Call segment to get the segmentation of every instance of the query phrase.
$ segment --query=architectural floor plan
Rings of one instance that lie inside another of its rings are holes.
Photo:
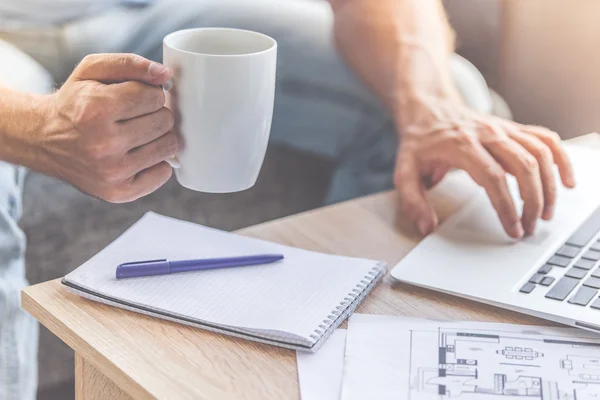
[[[545,337],[538,334],[527,334],[500,331],[440,327],[434,330],[411,330],[410,339],[411,354],[410,377],[410,400],[441,399],[479,400],[516,398],[526,400],[532,399],[563,400],[600,400],[600,341],[562,337]]]
[[[600,336],[587,331],[571,328],[559,328],[475,322],[447,322],[392,316],[354,314],[350,319],[347,332],[342,390],[342,400],[361,400],[365,399],[394,400],[600,400]]]

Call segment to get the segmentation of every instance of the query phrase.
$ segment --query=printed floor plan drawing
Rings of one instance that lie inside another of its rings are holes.
[[[454,399],[461,400],[506,400],[510,399],[533,400],[600,400],[600,340],[544,335],[534,331],[522,333],[505,331],[452,328],[447,326],[436,329],[410,330],[410,400]]]

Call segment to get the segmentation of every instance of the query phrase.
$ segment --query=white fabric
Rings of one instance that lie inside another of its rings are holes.
[[[8,43],[0,40],[0,60],[10,60],[10,62],[0,62],[0,85],[6,86],[13,89],[33,93],[48,93],[52,91],[53,81],[51,75],[40,65],[27,55]]]
[[[0,0],[0,31],[4,30],[8,31],[25,27],[32,26],[49,25],[60,24],[83,17],[93,15],[100,11],[113,7],[118,4],[142,4],[151,2],[154,0],[17,0]]]

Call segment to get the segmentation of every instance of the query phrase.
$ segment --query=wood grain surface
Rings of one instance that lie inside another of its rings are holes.
[[[27,288],[22,293],[22,306],[77,353],[77,398],[93,399],[98,398],[128,398],[124,395],[137,399],[299,399],[295,352],[233,338],[111,307],[81,298],[68,292],[57,279]],[[417,244],[420,238],[399,213],[397,194],[390,192],[362,198],[244,229],[238,233],[284,244],[328,253],[369,258],[385,261],[391,268]],[[386,314],[457,320],[490,321],[526,324],[550,324],[544,321],[498,308],[396,282],[388,275],[358,309],[360,313]],[[442,220],[463,206],[477,188],[463,172],[455,172],[429,194]],[[588,135],[576,140],[600,149],[600,136]]]

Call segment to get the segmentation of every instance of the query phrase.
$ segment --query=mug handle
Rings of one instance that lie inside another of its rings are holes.
[[[173,157],[166,160],[165,160],[172,168],[177,169],[181,167],[181,164],[179,159],[177,156],[173,156]],[[173,77],[170,78],[163,86],[162,84],[162,88],[164,92],[168,92],[173,86]]]

